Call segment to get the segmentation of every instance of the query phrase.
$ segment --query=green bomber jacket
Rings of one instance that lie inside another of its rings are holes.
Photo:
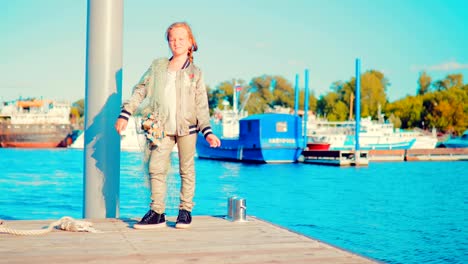
[[[187,59],[182,68],[176,72],[176,132],[178,136],[183,136],[201,131],[205,137],[212,133],[210,122],[207,93],[203,77],[202,71]],[[167,111],[166,103],[168,100],[164,98],[169,59],[165,58],[160,58],[153,61],[151,65],[133,89],[131,98],[122,105],[122,109],[119,117],[127,120],[140,106],[143,114],[152,114],[162,126],[164,128],[167,118]],[[144,106],[141,107],[142,101]]]

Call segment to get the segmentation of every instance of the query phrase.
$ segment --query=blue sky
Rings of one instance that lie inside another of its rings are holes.
[[[295,74],[300,74],[302,86],[304,69],[310,69],[310,89],[317,96],[325,94],[333,82],[341,80],[348,81],[354,74],[354,62],[357,57],[361,59],[362,71],[373,69],[382,71],[391,83],[387,93],[391,101],[416,93],[418,74],[425,69],[434,81],[454,73],[463,73],[468,83],[468,33],[466,35],[468,0],[330,0],[326,1],[304,0],[277,1],[261,0],[214,1],[210,0],[184,1],[126,0],[124,4],[123,83],[123,100],[129,97],[133,86],[150,64],[154,58],[171,55],[163,34],[167,26],[176,21],[187,21],[192,27],[200,49],[195,55],[195,63],[203,69],[207,85],[214,87],[223,81],[239,78],[249,81],[253,78],[265,74],[282,76],[293,83]],[[0,99],[7,100],[31,96],[74,101],[84,97],[85,91],[86,14],[87,0],[0,0]]]

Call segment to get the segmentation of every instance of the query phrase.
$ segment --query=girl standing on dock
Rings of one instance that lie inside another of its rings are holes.
[[[192,221],[191,212],[194,205],[193,200],[195,188],[195,177],[194,158],[197,133],[201,131],[211,147],[220,147],[220,139],[212,133],[209,120],[209,112],[207,94],[201,70],[193,62],[193,54],[198,48],[190,27],[186,22],[175,22],[166,31],[166,38],[172,54],[170,58],[161,58],[154,60],[139,82],[134,88],[131,98],[123,104],[121,112],[115,124],[115,128],[119,134],[127,127],[128,119],[140,106],[145,99],[147,106],[143,108],[142,112],[146,118],[142,125],[147,137],[150,151],[149,162],[149,170],[151,193],[151,200],[150,209],[139,222],[133,226],[137,229],[149,229],[166,226],[165,215],[166,179],[170,163],[170,153],[177,142],[179,161],[179,171],[181,179],[180,202],[176,228],[188,228]]]

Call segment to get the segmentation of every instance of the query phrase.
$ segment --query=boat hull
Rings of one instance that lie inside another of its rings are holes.
[[[443,145],[446,148],[468,148],[468,140],[463,141],[461,140],[453,140],[449,142],[444,142]]]
[[[366,142],[360,143],[359,149],[362,150],[403,150],[410,149],[416,140],[414,139],[410,140],[396,142],[386,143],[374,143]],[[329,149],[336,150],[351,150],[355,149],[355,143],[354,138],[348,137],[352,138],[348,141],[347,141],[345,145],[339,148],[331,148]]]
[[[400,139],[400,138],[378,137],[366,137],[360,136],[359,141],[359,148],[362,150],[384,150],[407,149],[411,149],[415,143],[417,139],[406,138]],[[356,148],[355,139],[354,135],[332,135],[334,136],[320,137],[326,141],[322,143],[329,143],[329,150],[352,150]],[[313,144],[313,142],[309,142],[308,144]]]
[[[242,145],[239,139],[220,139],[221,143],[221,147],[211,148],[202,135],[199,134],[197,141],[197,154],[199,158],[233,161],[256,163],[293,163],[297,161],[302,151],[301,148],[292,146],[288,147],[284,146],[278,147],[270,146],[272,147],[246,147]]]
[[[197,140],[196,146],[198,158],[216,159],[234,161],[239,160],[239,139],[221,139],[221,146],[216,148],[211,148],[204,138],[201,134],[199,134]]]
[[[468,148],[468,130],[466,130],[461,137],[453,138],[449,139],[442,143],[442,146],[446,148]]]
[[[309,142],[311,143],[307,143],[307,150],[329,150],[330,146],[330,143],[324,142]]]
[[[61,125],[53,124],[10,124],[0,123],[0,146],[6,148],[10,147],[15,148],[53,148],[66,146],[68,137],[72,134],[72,128],[70,125],[60,124]]]

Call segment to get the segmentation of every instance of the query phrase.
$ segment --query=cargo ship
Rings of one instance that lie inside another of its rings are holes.
[[[70,136],[72,133],[72,127],[69,120],[70,112],[70,103],[58,102],[50,100],[35,100],[37,99],[24,100],[19,100],[3,103],[0,113],[0,146],[6,148],[47,148],[64,147],[71,143]]]

